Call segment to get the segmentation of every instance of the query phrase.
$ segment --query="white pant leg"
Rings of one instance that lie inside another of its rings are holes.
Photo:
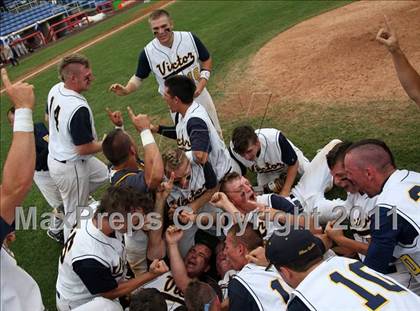
[[[77,218],[76,207],[86,207],[88,203],[89,194],[100,186],[107,179],[108,171],[104,163],[93,157],[89,159],[62,163],[49,156],[48,159],[48,164],[50,171],[50,175],[57,185],[62,197],[67,223],[64,224],[64,239],[66,240],[74,224],[76,224]]]
[[[34,181],[40,191],[49,205],[53,208],[58,208],[63,202],[60,192],[54,181],[51,177],[49,171],[34,171]]]
[[[95,157],[92,157],[87,160],[85,165],[88,167],[89,171],[89,194],[93,193],[108,180],[109,176],[109,171],[106,165],[101,161]]]
[[[311,211],[317,207],[316,201],[320,200],[325,200],[324,194],[326,190],[332,187],[333,183],[333,179],[327,163],[326,156],[331,149],[337,144],[341,142],[339,139],[334,139],[321,149],[306,168],[304,173],[296,186],[292,190],[292,194],[298,198],[306,211]],[[321,209],[322,205],[318,208]]]
[[[222,130],[220,124],[215,106],[211,97],[207,89],[208,88],[204,88],[200,95],[194,99],[194,100],[205,108],[218,133],[221,138],[222,136]]]
[[[93,300],[76,308],[71,310],[78,311],[99,311],[97,310],[104,311],[123,311],[121,304],[116,301],[104,298],[105,297],[95,297]]]

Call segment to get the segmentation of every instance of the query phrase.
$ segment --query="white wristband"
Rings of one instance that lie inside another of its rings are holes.
[[[34,130],[33,120],[32,115],[32,110],[28,108],[20,108],[15,110],[14,122],[13,129],[14,132],[33,132]]]
[[[210,77],[210,73],[211,74],[209,70],[208,70],[205,69],[201,70],[200,74],[200,78],[206,79],[208,81]]]
[[[142,145],[145,146],[149,144],[155,143],[155,140],[152,133],[150,129],[145,129],[141,131],[140,136],[142,141]]]

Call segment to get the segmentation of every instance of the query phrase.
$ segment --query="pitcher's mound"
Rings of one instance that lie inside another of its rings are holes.
[[[248,70],[242,77],[250,77],[233,88],[236,90],[242,90],[242,94],[252,92],[257,93],[272,92],[271,102],[289,101],[333,103],[339,101],[361,102],[383,100],[408,100],[407,96],[400,85],[393,66],[391,57],[386,48],[374,40],[378,31],[383,26],[385,13],[399,36],[400,46],[416,69],[420,69],[420,2],[410,1],[371,1],[367,2],[356,2],[305,21],[280,34],[261,49],[252,60]]]

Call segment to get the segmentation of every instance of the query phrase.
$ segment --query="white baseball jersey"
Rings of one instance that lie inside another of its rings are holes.
[[[230,147],[235,158],[251,171],[257,173],[258,185],[262,186],[277,178],[279,173],[287,169],[287,165],[282,161],[282,152],[279,143],[279,137],[280,131],[273,128],[265,128],[261,129],[256,129],[255,132],[257,135],[261,146],[261,150],[259,155],[254,162],[247,160],[234,151],[232,140],[230,143]],[[299,164],[298,173],[303,174],[309,161],[304,155],[302,151],[298,148],[289,140],[286,140],[289,142],[296,153]]]
[[[81,220],[81,226],[73,230],[66,242],[59,260],[58,276],[56,287],[61,299],[72,302],[72,307],[84,304],[92,300],[96,296],[91,294],[80,278],[73,269],[72,264],[77,261],[87,259],[93,259],[108,267],[117,282],[125,277],[126,273],[126,256],[122,233],[115,231],[115,239],[107,236],[92,224],[92,219],[87,220]]]
[[[181,290],[177,287],[174,279],[170,271],[159,276],[153,280],[143,285],[142,288],[155,288],[159,290],[164,296],[167,304],[167,310],[169,311],[174,310],[180,306],[184,304],[184,296]]]
[[[174,37],[172,46],[169,48],[161,44],[157,38],[153,39],[144,49],[146,55],[151,69],[154,74],[159,85],[159,93],[163,95],[164,89],[164,82],[169,76],[176,75],[182,75],[187,76],[197,83],[200,77],[200,67],[198,50],[192,35],[190,32],[185,32],[173,31]]]
[[[390,209],[395,208],[398,215],[402,217],[416,229],[418,234],[411,245],[405,245],[400,243],[395,247],[393,256],[400,259],[410,273],[420,282],[420,173],[404,170],[396,170],[389,178],[383,187],[382,191],[377,198],[377,206]]]
[[[261,311],[266,310],[264,311],[270,310],[277,311],[286,310],[289,294],[293,291],[284,281],[278,273],[273,267],[266,271],[265,267],[254,265],[256,264],[249,263],[243,267],[243,269],[234,276],[234,279],[240,282],[248,291],[255,301]]]
[[[81,107],[85,107],[89,110],[93,137],[97,139],[94,123],[93,115],[91,110],[85,97],[78,93],[64,87],[64,83],[61,82],[52,87],[48,95],[49,130],[49,154],[55,159],[61,161],[72,161],[91,157],[93,155],[79,155],[73,142],[70,131],[70,123],[76,111]]]
[[[191,179],[190,177],[188,188],[184,189],[175,185],[174,186],[170,194],[167,199],[168,204],[175,203],[179,206],[185,206],[192,202],[199,197],[207,190],[205,186],[205,179],[203,170],[201,166],[194,162],[191,162]]]
[[[32,310],[36,311],[44,309],[40,290],[37,284],[30,275],[17,265],[16,260],[1,246],[0,264],[1,262],[0,271],[1,288],[0,293],[0,310],[6,310],[21,311]]]
[[[353,233],[354,240],[364,243],[368,244],[371,237],[370,232],[370,224],[369,213],[374,209],[376,204],[377,196],[370,198],[365,194],[355,193],[348,193],[347,198],[344,204],[346,208],[348,213],[348,217],[350,221],[350,228]],[[363,261],[366,255],[359,253],[359,258]]]
[[[225,274],[222,279],[218,281],[218,284],[221,290],[223,298],[223,300],[227,298],[228,298],[228,286],[230,281],[237,273],[237,271],[235,270],[228,270]]]
[[[310,310],[334,311],[339,310],[381,310],[385,311],[406,310],[417,310],[420,304],[420,297],[419,297],[392,279],[365,266],[359,261],[338,256],[334,256],[326,260],[308,274],[292,293],[290,303],[296,295]]]
[[[177,142],[178,148],[186,152],[188,157],[192,158],[191,142],[187,130],[187,123],[192,118],[198,118],[202,120],[206,123],[209,133],[211,150],[208,156],[208,160],[211,164],[219,182],[231,168],[231,161],[229,153],[223,141],[218,134],[204,107],[195,102],[193,102],[185,113],[185,116],[179,115],[179,119],[176,125]]]

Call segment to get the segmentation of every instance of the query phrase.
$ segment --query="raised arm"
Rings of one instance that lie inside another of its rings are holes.
[[[182,238],[183,232],[182,230],[174,226],[170,226],[167,230],[165,234],[166,241],[167,245],[170,262],[170,268],[175,281],[177,287],[184,293],[188,285],[192,279],[188,277],[184,262],[178,248],[178,241]]]
[[[386,25],[385,28],[381,28],[376,36],[376,40],[385,46],[391,54],[398,78],[402,86],[410,98],[415,101],[420,108],[420,76],[412,66],[403,52],[400,47],[397,36],[394,30],[391,26],[387,18],[385,16],[385,21]]]
[[[35,104],[35,97],[32,85],[19,82],[12,85],[8,77],[6,69],[1,69],[1,75],[4,87],[15,108],[15,117],[12,142],[6,160],[4,164],[2,182],[0,193],[1,193],[0,216],[9,225],[13,223],[15,215],[15,208],[20,205],[23,201],[32,184],[35,166],[35,142],[33,130],[32,110]]]
[[[135,115],[131,108],[128,106],[128,112],[131,119],[135,127],[140,133],[141,138],[144,150],[144,167],[145,181],[149,189],[156,189],[160,184],[163,178],[164,172],[163,167],[163,163],[162,158],[157,145],[150,129],[151,124],[148,116],[143,114]]]

